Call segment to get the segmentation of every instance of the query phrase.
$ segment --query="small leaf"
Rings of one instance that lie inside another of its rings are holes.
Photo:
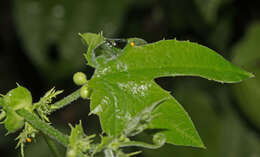
[[[16,114],[15,111],[11,110],[9,111],[7,111],[7,113],[5,121],[4,120],[5,127],[8,131],[7,135],[8,134],[12,133],[18,130],[24,126],[24,119]]]
[[[50,89],[47,93],[46,91],[45,95],[40,99],[41,100],[33,105],[33,109],[35,109],[41,118],[42,119],[48,122],[49,122],[49,118],[46,116],[50,115],[53,110],[51,105],[50,105],[52,102],[54,98],[57,98],[55,97],[63,92],[62,90],[57,90],[56,92],[55,88]]]
[[[30,109],[30,108],[32,104],[32,97],[30,91],[29,91],[25,88],[19,85],[18,86],[18,87],[8,92],[4,97],[4,103],[3,108],[12,108],[12,110],[15,110],[23,108]]]
[[[70,141],[70,145],[72,146],[76,146],[77,142],[79,139],[84,137],[85,135],[84,131],[83,130],[81,122],[79,124],[74,127],[71,125],[70,124],[71,130],[71,134],[69,139]]]
[[[86,54],[85,55],[86,60],[88,61],[88,65],[95,67],[95,62],[93,58],[92,59],[93,53],[93,49],[94,49],[104,42],[105,39],[104,38],[102,35],[103,34],[96,35],[98,34],[90,33],[86,33],[82,34],[79,34],[82,38],[85,43],[88,47],[88,50]]]
[[[69,146],[67,147],[67,151],[66,156],[69,157],[76,157],[81,155],[82,153],[80,149],[79,142],[79,141],[83,139],[85,135],[82,127],[81,122],[79,123],[81,124],[76,125],[74,129],[74,127],[70,125],[71,129],[71,134],[69,138]]]
[[[15,111],[22,108],[31,111],[32,109],[32,98],[31,94],[27,89],[23,87],[18,85],[18,87],[8,92],[3,98],[3,109],[6,113],[6,118],[4,122],[5,126],[8,131],[8,134],[16,131],[22,127],[23,127],[24,123],[24,119],[18,115],[17,115]]]

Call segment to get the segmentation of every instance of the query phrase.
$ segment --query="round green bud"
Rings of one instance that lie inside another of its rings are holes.
[[[75,84],[79,86],[83,85],[87,83],[87,79],[86,75],[82,72],[78,72],[73,75],[73,80]]]
[[[80,92],[80,96],[84,99],[86,99],[90,97],[90,91],[87,84],[85,84],[85,85],[81,87]]]

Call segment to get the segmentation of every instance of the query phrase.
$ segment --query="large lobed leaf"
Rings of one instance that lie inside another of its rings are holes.
[[[100,39],[100,35],[87,34],[81,35],[85,41],[89,48],[86,57],[91,66],[96,68],[95,73],[88,85],[94,90],[91,97],[91,112],[99,115],[102,127],[107,134],[116,136],[121,134],[131,119],[138,115],[142,110],[163,99],[170,96],[171,97],[154,110],[152,114],[157,115],[149,124],[149,128],[154,129],[162,129],[168,143],[180,145],[199,147],[204,147],[204,146],[191,120],[188,115],[182,107],[171,95],[156,84],[152,79],[165,76],[198,76],[212,80],[229,83],[238,82],[253,76],[253,75],[231,64],[222,57],[209,48],[193,43],[187,41],[167,40],[163,40],[156,43],[132,46],[128,43],[124,48],[116,50],[121,54],[111,55],[113,49],[104,49],[102,52],[106,53],[106,56],[113,56],[102,62],[96,62],[99,56],[103,57],[101,52],[98,57],[94,56],[96,48],[105,43],[106,44],[106,38]],[[88,40],[91,36],[92,40]],[[95,43],[94,47],[91,43]]]

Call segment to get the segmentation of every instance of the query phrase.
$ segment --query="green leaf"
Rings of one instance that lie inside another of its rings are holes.
[[[103,80],[96,80],[94,79],[90,81],[90,85],[95,89],[93,92],[91,99],[91,112],[99,115],[101,122],[102,127],[104,131],[110,135],[117,135],[121,134],[124,129],[131,120],[139,113],[144,109],[148,107],[154,103],[159,101],[170,96],[170,94],[162,89],[157,84],[152,81],[130,81],[114,82],[110,82]],[[168,143],[179,145],[195,146],[199,147],[203,147],[203,144],[192,123],[192,122],[183,108],[171,97],[170,101],[167,101],[163,103],[154,111],[154,115],[159,115],[154,120],[150,126],[150,128],[167,129],[163,132],[165,135]]]
[[[69,157],[84,157],[89,155],[92,153],[91,148],[91,143],[93,142],[93,138],[96,136],[94,135],[87,136],[84,132],[81,121],[79,124],[78,124],[74,127],[71,125],[70,124],[71,129],[71,133],[69,138],[69,142],[70,142],[67,148],[67,151],[66,156]]]
[[[151,80],[155,78],[167,76],[199,76],[211,80],[228,83],[239,82],[243,80],[248,78],[253,77],[253,75],[231,64],[222,57],[212,50],[204,46],[194,43],[187,41],[167,40],[163,40],[158,42],[141,46],[132,47],[128,45],[124,50],[122,55],[117,58],[117,60],[113,60],[104,65],[100,65],[101,67],[96,69],[96,77],[104,77],[110,80],[130,79],[147,80]]]
[[[21,128],[24,124],[24,119],[18,115],[17,115],[15,111],[22,108],[31,111],[32,109],[32,97],[30,91],[29,91],[25,88],[19,85],[18,86],[18,87],[10,91],[4,96],[3,97],[3,103],[2,105],[5,112],[6,110],[6,118],[4,122],[5,126],[5,127],[8,131],[8,133],[11,133],[16,131]]]
[[[8,111],[7,110],[6,118],[4,122],[5,126],[5,127],[8,131],[7,135],[8,134],[12,133],[18,130],[24,126],[24,119],[16,114],[16,112],[12,110]]]
[[[98,40],[98,35],[89,36],[85,34],[89,38],[93,38],[95,45],[88,45],[89,47],[87,56],[92,56],[86,58],[90,64],[96,68],[95,74],[89,82],[89,88],[94,90],[91,96],[91,113],[98,114],[100,119],[102,128],[108,135],[117,136],[124,133],[130,121],[155,103],[164,99],[170,97],[167,101],[163,102],[152,111],[154,118],[151,122],[142,124],[141,128],[160,129],[166,138],[166,142],[173,144],[198,147],[204,147],[204,146],[191,120],[188,115],[178,102],[166,91],[156,84],[153,79],[166,76],[197,76],[220,82],[225,82],[229,83],[238,82],[253,76],[253,75],[231,64],[222,57],[209,48],[193,43],[187,41],[167,40],[163,40],[155,43],[149,44],[133,45],[128,41],[126,46],[122,48],[117,48],[115,44],[110,44],[104,37],[104,40]],[[131,42],[139,43],[133,37]],[[103,44],[108,44],[108,47],[99,47]],[[87,45],[92,43],[86,41]],[[101,56],[103,60],[99,62]]]
[[[21,109],[22,108],[31,109],[32,103],[32,97],[30,91],[29,91],[25,88],[19,85],[18,86],[18,87],[8,92],[4,97],[4,101],[3,108],[11,108],[13,110]]]
[[[160,116],[159,117],[154,119],[150,125],[150,128],[155,129],[153,128],[160,129],[166,129],[163,132],[166,137],[168,143],[174,144],[177,145],[181,145],[199,147],[205,148],[205,147],[198,134],[188,114],[178,102],[172,97],[171,98],[171,99],[165,102],[165,103],[158,107],[158,108],[155,112],[155,114],[159,114]]]
[[[82,140],[83,140],[84,136],[86,136],[83,130],[81,122],[79,123],[81,124],[79,124],[74,127],[70,125],[71,129],[71,133],[69,139],[69,145],[67,149],[68,149],[66,155],[68,157],[73,157],[82,156],[82,153],[80,149],[79,141]]]
[[[51,105],[50,105],[53,99],[57,97],[56,96],[62,93],[64,91],[60,90],[56,91],[55,88],[52,88],[52,89],[45,93],[45,95],[41,98],[39,102],[35,103],[33,107],[37,112],[40,117],[47,122],[49,122],[49,118],[47,116],[51,114],[52,110],[52,109]]]
[[[88,46],[88,51],[86,52],[89,52],[85,54],[86,60],[87,60],[89,65],[94,67],[95,65],[94,61],[92,59],[93,48],[94,49],[104,42],[105,39],[104,38],[102,35],[103,34],[96,35],[98,34],[90,33],[86,33],[82,34],[78,34],[82,37],[84,43]]]

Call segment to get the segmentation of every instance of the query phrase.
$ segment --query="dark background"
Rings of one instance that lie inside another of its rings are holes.
[[[177,156],[190,157],[260,157],[260,143],[259,139],[260,131],[260,80],[258,76],[260,72],[260,1],[232,0],[116,0],[112,1],[92,0],[63,1],[59,0],[2,0],[0,6],[0,93],[4,94],[16,86],[16,82],[31,90],[35,103],[48,90],[53,87],[64,90],[63,97],[77,88],[72,81],[73,72],[83,71],[90,77],[94,70],[86,65],[83,54],[86,50],[79,38],[78,33],[91,32],[97,33],[103,30],[104,36],[118,38],[137,37],[142,38],[150,42],[166,39],[189,40],[206,46],[216,51],[233,63],[256,75],[256,77],[239,84],[220,84],[199,78],[184,77],[172,78],[162,78],[156,80],[162,87],[172,92],[176,98],[184,107],[190,115],[202,139],[207,147],[205,150],[187,147],[180,147],[167,145],[158,150],[144,150],[142,157],[155,157],[159,156],[168,157]],[[80,100],[51,116],[52,123],[65,132],[69,131],[68,123],[76,124],[80,118],[88,133],[100,131],[97,117],[87,117],[89,109],[89,102]],[[0,154],[6,153],[10,156],[20,156],[19,150],[15,150],[16,143],[15,138],[18,134],[5,136],[6,131],[1,124],[0,129]],[[27,157],[32,156],[42,157],[51,155],[48,149],[40,137],[33,143],[26,145],[25,153]],[[147,138],[142,135],[137,138]]]

